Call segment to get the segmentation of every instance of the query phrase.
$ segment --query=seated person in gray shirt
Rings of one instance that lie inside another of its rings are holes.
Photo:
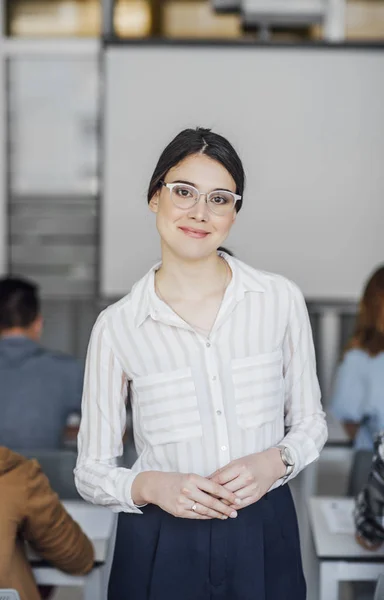
[[[83,381],[83,370],[79,363],[72,357],[45,349],[39,343],[43,325],[37,286],[25,280],[12,277],[0,278],[0,445],[19,450],[53,450],[62,447],[64,429],[68,416],[72,413],[80,413]]]

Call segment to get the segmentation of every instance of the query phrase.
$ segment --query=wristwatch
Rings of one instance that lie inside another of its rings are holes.
[[[284,477],[288,477],[291,474],[293,470],[295,465],[293,457],[291,452],[289,448],[283,445],[277,445],[279,446],[275,446],[280,450],[280,455],[282,461],[286,467],[286,472]]]

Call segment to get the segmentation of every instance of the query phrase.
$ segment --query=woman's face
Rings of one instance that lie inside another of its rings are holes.
[[[149,204],[150,208],[156,215],[156,225],[162,240],[163,250],[166,246],[176,255],[187,260],[197,260],[207,257],[221,245],[227,237],[236,218],[235,207],[226,215],[217,215],[209,210],[206,201],[206,196],[201,196],[198,202],[189,209],[178,208],[171,199],[171,193],[169,188],[162,186],[154,195]],[[207,193],[217,190],[226,190],[236,193],[236,185],[234,180],[227,170],[218,162],[203,154],[196,154],[188,157],[168,171],[164,179],[164,183],[172,183],[181,182],[190,184],[203,193]]]

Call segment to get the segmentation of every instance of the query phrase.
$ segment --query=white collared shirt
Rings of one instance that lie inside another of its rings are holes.
[[[281,276],[256,270],[222,252],[233,273],[209,339],[203,337],[177,315],[155,293],[154,278],[157,265],[133,287],[131,293],[102,312],[93,329],[88,350],[82,405],[82,418],[78,440],[79,450],[75,479],[80,494],[88,501],[108,506],[116,511],[141,512],[131,498],[132,483],[138,473],[150,470],[190,473],[206,476],[235,459],[282,444],[290,449],[295,461],[294,471],[288,479],[276,481],[275,487],[290,479],[318,457],[327,437],[327,429],[320,399],[311,329],[303,296],[295,284]],[[130,384],[134,436],[138,459],[131,469],[117,467],[117,461],[123,451],[122,439],[126,423],[127,384]]]

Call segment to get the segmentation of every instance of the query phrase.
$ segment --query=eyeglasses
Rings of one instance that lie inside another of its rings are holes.
[[[201,196],[205,196],[205,201],[209,210],[213,213],[220,216],[224,216],[228,214],[234,209],[236,202],[240,200],[241,196],[225,190],[216,190],[209,193],[202,193],[192,185],[181,183],[167,183],[160,181],[162,185],[170,190],[170,196],[172,201],[175,206],[181,209],[186,210],[190,209],[199,202]]]

